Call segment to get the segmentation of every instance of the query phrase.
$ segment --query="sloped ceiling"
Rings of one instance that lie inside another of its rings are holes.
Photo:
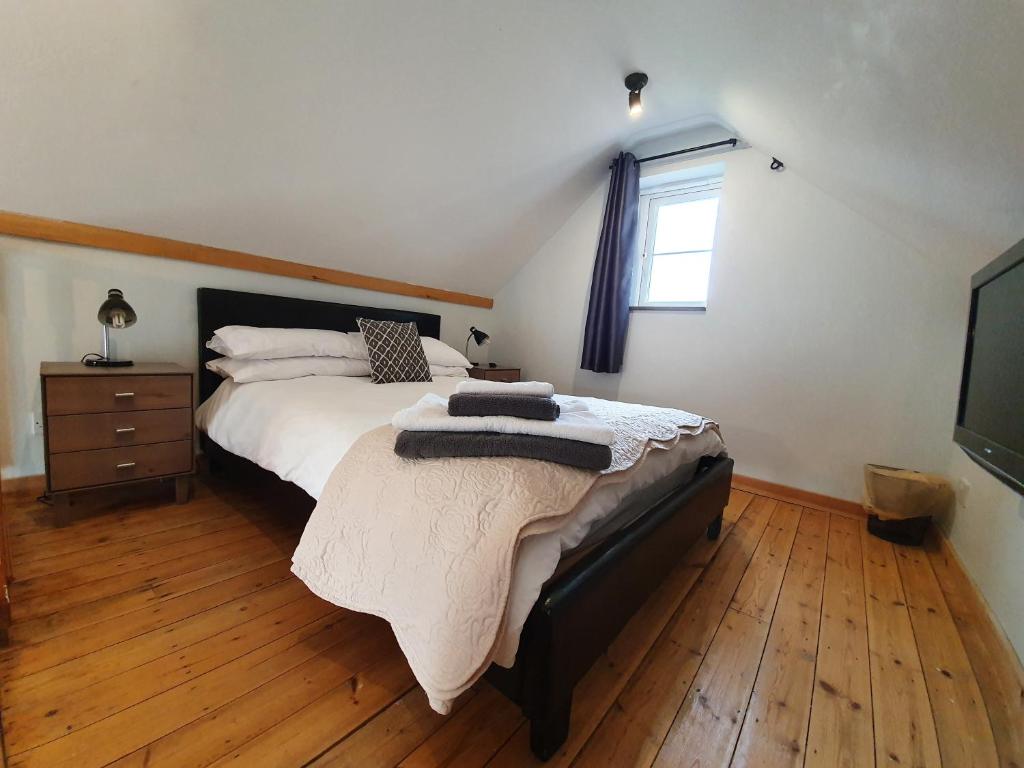
[[[603,177],[610,153],[640,137],[705,116],[731,126],[753,145],[783,158],[793,170],[938,259],[984,261],[1024,235],[1024,5],[1017,0],[870,0],[761,2],[486,0],[435,2],[263,2],[255,0],[0,0],[0,208],[132,230],[453,289],[491,295],[538,249]],[[622,77],[637,68],[651,75],[642,118],[628,118]]]

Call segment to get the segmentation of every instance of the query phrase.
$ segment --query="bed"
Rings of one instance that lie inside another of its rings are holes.
[[[625,481],[594,495],[562,529],[525,539],[515,566],[504,631],[496,645],[488,680],[521,706],[531,723],[531,749],[543,760],[554,754],[567,737],[573,688],[645,599],[700,535],[718,536],[730,486],[733,463],[710,440],[691,442],[653,456]],[[198,292],[199,389],[201,440],[212,469],[231,473],[256,466],[298,486],[317,499],[329,472],[359,435],[390,420],[390,414],[429,392],[445,395],[453,393],[457,380],[441,376],[430,382],[375,386],[364,379],[317,377],[239,386],[205,369],[205,363],[217,356],[204,346],[216,329],[227,324],[357,331],[356,317],[415,322],[422,336],[439,337],[440,318],[434,315],[202,288]]]

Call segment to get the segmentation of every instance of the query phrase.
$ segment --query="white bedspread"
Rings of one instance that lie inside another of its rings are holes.
[[[454,393],[460,378],[436,377],[433,382],[374,385],[368,378],[319,376],[291,380],[236,384],[226,379],[212,397],[202,404],[196,413],[197,426],[224,448],[255,463],[302,488],[317,500],[334,468],[356,440],[370,430],[390,423],[394,414],[431,392],[445,397]],[[718,455],[725,447],[715,430],[708,430],[667,450],[654,453],[625,475],[622,482],[609,484],[588,495],[560,529],[527,538],[521,545],[514,568],[503,635],[495,650],[495,662],[508,667],[513,663],[522,626],[542,587],[555,571],[562,553],[579,545],[591,530],[633,492],[706,455]]]

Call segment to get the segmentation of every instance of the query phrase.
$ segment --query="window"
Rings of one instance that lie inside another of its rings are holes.
[[[641,194],[639,215],[640,239],[635,278],[636,293],[634,305],[640,308],[667,308],[702,309],[706,307],[722,177],[714,177],[667,185],[645,191]]]

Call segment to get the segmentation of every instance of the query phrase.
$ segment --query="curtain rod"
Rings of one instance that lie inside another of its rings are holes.
[[[729,145],[735,148],[739,141],[738,137],[707,144],[691,147],[675,151],[647,157],[637,159],[636,163],[641,163],[704,150]],[[614,167],[614,163],[608,167],[610,168]]]

